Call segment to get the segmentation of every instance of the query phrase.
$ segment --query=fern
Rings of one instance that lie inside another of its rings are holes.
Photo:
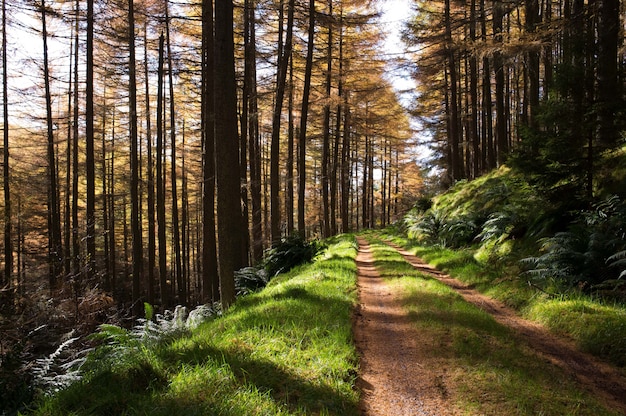
[[[33,377],[33,381],[32,385],[44,395],[50,395],[64,388],[81,379],[81,367],[85,363],[87,353],[91,350],[74,351],[70,348],[80,337],[72,337],[63,342],[53,353],[46,357],[35,360],[35,362],[31,370]]]

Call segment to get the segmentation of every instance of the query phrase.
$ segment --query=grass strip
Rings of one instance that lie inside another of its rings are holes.
[[[519,277],[520,269],[514,264],[477,261],[474,249],[463,249],[455,250],[433,246],[427,247],[415,245],[412,241],[397,235],[385,234],[384,238],[404,247],[430,264],[486,294],[503,302],[518,311],[521,316],[543,324],[555,333],[571,338],[576,342],[580,349],[604,359],[619,367],[626,368],[626,305],[615,302],[611,302],[575,291],[557,296],[542,292],[526,284],[525,280]]]
[[[351,312],[357,300],[356,285],[356,243],[353,236],[341,236],[329,241],[329,248],[315,263],[297,268],[272,280],[267,288],[262,291],[242,298],[223,316],[204,323],[194,330],[152,348],[147,348],[115,364],[89,374],[81,381],[44,400],[32,414],[39,415],[264,415],[358,415],[358,394],[353,387],[357,372],[358,360],[351,333]]]
[[[432,346],[431,353],[421,365],[436,363],[437,368],[434,372],[443,394],[452,399],[460,414],[534,415],[540,414],[559,415],[612,415],[619,414],[603,407],[590,393],[581,390],[558,368],[539,358],[507,328],[498,323],[487,313],[463,300],[460,295],[441,282],[415,269],[403,259],[399,253],[380,240],[369,236],[376,267],[394,291],[401,293],[403,303],[416,327],[420,342]]]

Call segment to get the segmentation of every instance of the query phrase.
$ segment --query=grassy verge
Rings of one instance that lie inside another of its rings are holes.
[[[476,259],[475,251],[471,249],[454,250],[437,247],[427,247],[415,246],[411,241],[396,235],[385,235],[385,237],[406,248],[434,266],[486,294],[502,301],[517,310],[522,316],[540,322],[556,333],[572,338],[581,349],[600,357],[620,367],[626,367],[626,305],[608,302],[578,293],[555,297],[530,287],[519,276],[519,270],[514,264],[480,261]]]
[[[356,268],[355,264],[356,246],[353,237],[343,236],[331,241],[328,251],[312,265],[303,266],[273,280],[265,290],[242,298],[223,316],[202,324],[196,329],[151,348],[142,348],[88,374],[84,379],[43,402],[32,414],[45,415],[288,415],[312,414],[357,415],[358,394],[353,388],[358,362],[351,335],[351,312],[357,298],[355,287]]]
[[[371,241],[376,266],[383,277],[403,295],[403,302],[418,330],[420,342],[432,346],[432,356],[425,358],[426,362],[437,362],[442,391],[454,399],[460,414],[529,415],[607,415],[618,414],[605,408],[591,394],[579,390],[561,370],[538,358],[505,327],[499,324],[487,313],[463,300],[460,295],[435,279],[414,269],[397,252],[373,237]]]

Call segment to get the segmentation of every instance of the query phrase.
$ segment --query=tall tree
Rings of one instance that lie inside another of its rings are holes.
[[[87,0],[87,23],[86,46],[86,93],[85,102],[86,106],[85,115],[85,124],[86,160],[85,159],[86,175],[86,216],[87,232],[86,236],[87,256],[87,273],[90,277],[95,271],[96,259],[95,222],[95,161],[94,144],[95,140],[94,125],[94,61],[93,57],[94,47],[94,0]],[[128,41],[133,44],[130,54],[134,54],[134,38]],[[130,34],[134,37],[134,29]],[[134,69],[132,69],[131,76],[134,72]],[[134,55],[132,59],[134,62]],[[132,2],[130,8],[132,8]]]
[[[140,215],[139,208],[140,204],[139,185],[139,168],[137,98],[136,71],[135,40],[135,29],[134,6],[133,1],[129,0],[128,7],[129,77],[130,140],[131,176],[130,186],[131,202],[131,222],[132,244],[132,277],[133,281],[132,286],[133,310],[135,316],[139,316],[143,310],[141,289],[141,285],[143,274],[143,257],[142,226],[140,222]]]
[[[3,93],[3,175],[4,201],[5,206],[4,217],[4,255],[5,259],[4,280],[4,284],[11,284],[13,265],[12,220],[11,202],[10,181],[9,172],[10,174],[9,158],[10,154],[9,143],[9,127],[8,104],[8,81],[7,58],[7,49],[6,0],[2,0],[2,61],[3,73],[2,77]]]
[[[306,175],[306,156],[307,134],[307,125],[309,109],[309,103],[313,62],[315,31],[315,0],[309,0],[308,17],[309,15],[307,50],[301,112],[300,117],[300,127],[298,143],[299,148],[298,161],[299,174],[298,191],[298,231],[303,238],[306,232],[305,215]]]
[[[186,295],[185,284],[182,280],[182,270],[181,247],[180,232],[178,191],[177,178],[177,157],[176,152],[177,146],[176,139],[176,117],[174,87],[174,79],[173,75],[174,71],[173,65],[170,35],[169,0],[165,0],[165,20],[168,69],[168,74],[170,113],[170,135],[171,179],[172,207],[172,218],[173,246],[175,262],[174,266],[174,275],[177,285],[178,302],[182,304],[186,304]]]
[[[46,107],[47,140],[48,198],[48,213],[47,213],[48,225],[49,280],[51,291],[55,290],[59,283],[62,261],[61,256],[62,252],[60,211],[58,197],[58,186],[54,134],[54,127],[52,111],[52,100],[50,82],[48,51],[47,12],[46,0],[42,0],[40,5],[41,13],[43,48],[43,60],[44,58],[43,70]]]
[[[271,229],[271,236],[272,242],[280,241],[281,233],[280,180],[280,130],[283,104],[286,85],[287,74],[291,57],[293,33],[293,28],[295,0],[289,0],[288,7],[288,16],[284,47],[278,58],[278,64],[275,105],[273,115],[270,160],[270,181]]]
[[[228,308],[235,300],[234,272],[239,268],[241,259],[241,210],[239,188],[239,156],[237,128],[237,97],[234,58],[233,9],[232,0],[215,0],[215,79],[214,90],[216,99],[221,101],[215,107],[215,129],[216,143],[215,147],[217,190],[217,198],[219,265],[221,300],[224,308]]]
[[[165,195],[165,190],[163,164],[164,144],[163,108],[164,56],[164,46],[165,38],[162,32],[159,38],[159,50],[157,78],[157,114],[156,118],[157,130],[157,139],[155,152],[156,166],[156,199],[157,221],[159,274],[161,302],[165,306],[169,305],[170,298],[169,287],[167,281],[167,257],[166,234]]]
[[[203,184],[202,188],[203,222],[202,233],[203,237],[202,266],[202,298],[204,302],[219,300],[219,286],[217,256],[215,218],[215,122],[214,77],[214,43],[213,0],[203,0],[202,5],[202,103],[202,116],[201,120],[203,159]]]

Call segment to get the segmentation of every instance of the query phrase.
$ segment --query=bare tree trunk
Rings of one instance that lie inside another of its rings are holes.
[[[2,0],[2,58],[3,74],[2,78],[3,90],[3,168],[3,181],[5,209],[4,214],[4,248],[5,266],[3,283],[10,285],[12,277],[13,267],[12,221],[9,164],[10,149],[9,148],[9,127],[8,104],[8,83],[7,60],[7,45],[6,22],[6,0]]]
[[[285,91],[286,87],[286,80],[289,64],[291,57],[294,13],[295,1],[289,0],[288,9],[288,14],[287,29],[284,49],[279,56],[277,77],[275,105],[273,114],[270,163],[270,196],[271,218],[271,235],[272,243],[278,242],[281,236],[280,177],[280,124]]]
[[[163,173],[163,104],[164,52],[164,36],[162,33],[159,38],[158,80],[157,93],[157,114],[156,121],[157,125],[156,162],[156,200],[158,240],[159,273],[161,302],[164,308],[168,306],[170,301],[169,290],[167,279],[167,257],[166,234],[165,201],[165,193]]]
[[[216,161],[218,232],[220,286],[222,306],[226,309],[235,301],[234,272],[239,268],[241,259],[241,211],[239,187],[239,155],[237,131],[237,95],[234,62],[233,7],[232,0],[216,0],[215,7],[215,67],[221,69],[215,72],[215,98],[219,97],[220,105],[215,106],[215,133],[217,138],[215,150]]]
[[[133,303],[133,312],[135,316],[140,316],[143,310],[141,286],[143,271],[143,257],[142,228],[140,220],[139,199],[140,201],[139,188],[139,165],[138,142],[137,97],[136,77],[134,9],[133,1],[129,1],[128,17],[129,29],[129,98],[130,120],[131,159],[130,163],[131,171],[131,181],[130,185],[131,203],[131,214],[133,273],[132,295]]]
[[[93,64],[94,8],[93,0],[87,0],[87,19],[86,70],[86,95],[85,99],[86,107],[85,119],[86,127],[85,133],[86,151],[86,222],[87,228],[86,232],[87,264],[86,270],[88,279],[96,272],[95,214],[95,162],[94,143],[95,139],[94,128],[94,69]],[[129,42],[133,43],[133,50],[134,48],[134,38]],[[131,53],[134,54],[134,49]]]
[[[203,0],[202,7],[202,135],[203,157],[203,184],[202,189],[203,223],[202,238],[203,242],[202,261],[202,302],[212,301],[216,302],[220,299],[218,272],[216,238],[215,211],[215,132],[214,71],[213,0]]]
[[[305,199],[306,177],[306,144],[307,124],[309,105],[309,101],[313,60],[315,29],[315,0],[309,0],[309,18],[308,41],[302,103],[302,108],[300,118],[299,146],[298,165],[299,169],[298,196],[298,231],[303,238],[306,232],[305,215]]]
[[[184,282],[182,280],[182,270],[181,247],[178,198],[177,171],[177,157],[176,152],[177,148],[176,137],[176,124],[175,101],[173,81],[173,70],[171,44],[170,40],[169,9],[169,0],[165,0],[165,14],[166,34],[167,52],[170,105],[170,131],[171,153],[171,182],[172,204],[172,223],[175,263],[174,277],[176,282],[178,298],[178,302],[184,306],[186,303],[186,291]]]
[[[323,139],[322,148],[321,174],[323,222],[323,237],[327,239],[330,235],[330,217],[329,194],[329,175],[330,153],[330,101],[332,74],[332,61],[333,31],[332,26],[333,0],[328,0],[329,9],[328,14],[331,18],[328,21],[328,41],[327,45],[325,87],[326,98],[327,102],[324,106],[323,117],[323,127],[322,135]]]
[[[149,77],[147,40],[144,44],[144,68],[145,102],[146,133],[147,149],[147,204],[148,226],[148,262],[147,266],[148,300],[149,304],[154,304],[155,298],[155,279],[156,257],[156,233],[154,176],[154,165],[151,116]],[[148,36],[147,23],[147,18],[144,22],[144,35],[146,40]]]
[[[246,32],[245,42],[245,75],[249,108],[248,115],[248,128],[249,144],[248,148],[249,154],[250,186],[252,213],[252,254],[255,263],[261,262],[263,254],[262,207],[261,198],[261,154],[258,119],[258,99],[256,77],[256,37],[254,0],[246,0],[245,13]]]
[[[54,291],[58,287],[61,270],[61,256],[62,252],[59,204],[57,197],[57,190],[58,186],[57,181],[56,160],[54,142],[54,133],[52,115],[52,101],[50,89],[50,82],[48,56],[48,47],[46,17],[47,14],[45,0],[42,0],[41,5],[42,29],[44,64],[44,76],[46,107],[47,139],[48,177],[48,212],[49,268],[50,266],[49,275],[50,291]]]

